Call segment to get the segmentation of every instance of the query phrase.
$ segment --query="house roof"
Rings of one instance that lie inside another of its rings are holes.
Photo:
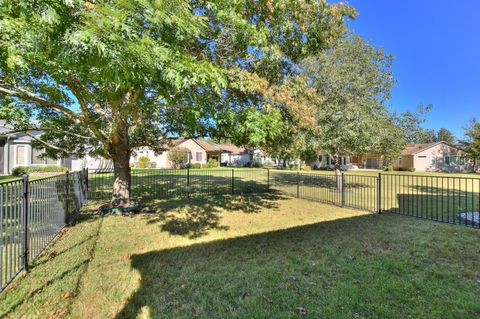
[[[413,144],[407,145],[407,147],[402,151],[402,155],[414,155],[431,148],[441,144],[444,144],[455,148],[457,147],[448,144],[442,141],[430,143],[422,144]]]
[[[213,145],[208,142],[204,140],[198,139],[193,139],[194,141],[206,151],[209,152],[209,151],[213,152],[217,152],[222,150],[220,149],[214,145]]]
[[[230,153],[234,155],[238,155],[244,153],[245,153],[246,149],[242,147],[239,147],[235,145],[229,144],[217,144],[219,145],[215,145],[219,148],[224,152]]]

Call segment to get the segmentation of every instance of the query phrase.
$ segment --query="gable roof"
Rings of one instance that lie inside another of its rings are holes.
[[[231,144],[217,144],[219,145],[215,145],[223,151],[234,155],[238,155],[246,152],[246,149],[242,147],[239,147],[235,145]]]
[[[407,147],[403,150],[401,154],[404,155],[414,155],[431,148],[441,144],[444,144],[451,147],[456,148],[458,148],[454,146],[449,144],[442,141],[438,141],[440,142],[427,143],[423,144],[413,144],[407,145]]]
[[[206,151],[222,151],[217,147],[216,147],[208,142],[204,140],[198,139],[193,139],[196,143]]]

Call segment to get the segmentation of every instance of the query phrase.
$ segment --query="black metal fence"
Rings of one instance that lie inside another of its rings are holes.
[[[262,169],[219,169],[197,170],[137,169],[132,171],[131,189],[133,197],[143,200],[177,197],[195,197],[217,195],[276,192],[312,201],[375,212],[389,212],[448,223],[480,228],[480,178],[440,176],[427,176],[400,174],[381,174],[375,175],[343,174],[339,175],[310,172],[296,172]],[[29,262],[38,256],[64,226],[74,221],[75,216],[86,203],[88,198],[92,200],[106,200],[110,199],[114,177],[112,172],[89,174],[86,170],[29,181],[26,174],[22,180],[0,183],[0,282],[2,291],[20,271],[28,269]]]
[[[313,172],[300,172],[260,169],[213,169],[201,170],[189,169],[183,170],[146,169],[132,171],[132,195],[138,199],[145,200],[173,197],[188,197],[229,194],[259,193],[274,191],[300,198],[339,206],[377,212],[388,212],[480,228],[480,178],[437,176],[425,176],[409,174],[398,174],[382,173],[377,175],[345,174],[338,175]],[[113,173],[90,174],[89,183],[89,199],[106,200],[110,198],[113,180]]]
[[[27,270],[29,263],[39,255],[55,237],[65,225],[70,224],[79,212],[81,207],[87,203],[87,171],[80,171],[30,181],[27,174],[20,180],[0,183],[0,292],[23,270]]]
[[[143,200],[148,200],[175,197],[192,197],[231,194],[260,193],[268,191],[268,170],[262,169],[181,169],[136,169],[131,171],[131,191],[133,197]],[[114,180],[113,173],[109,172],[89,174],[89,199],[96,200],[107,200],[111,198],[112,187]]]

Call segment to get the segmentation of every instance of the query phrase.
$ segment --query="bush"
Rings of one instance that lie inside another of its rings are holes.
[[[150,161],[148,157],[146,156],[142,156],[138,158],[137,167],[140,168],[147,168]]]
[[[412,167],[407,170],[410,172],[415,172],[416,170],[416,168],[414,167]]]
[[[207,165],[207,167],[211,168],[215,168],[218,167],[218,161],[216,159],[210,158],[209,158],[207,162],[208,167]]]
[[[201,163],[192,163],[188,165],[188,168],[195,169],[200,169],[202,167]]]
[[[295,164],[294,165],[290,165],[289,168],[289,170],[298,170],[299,168],[299,166]]]
[[[389,172],[393,171],[394,169],[395,168],[391,165],[386,166],[384,167],[384,171]]]
[[[68,170],[66,167],[55,165],[40,165],[38,166],[19,166],[14,168],[12,172],[13,177],[14,176],[19,176],[23,174],[24,173],[48,173],[61,172],[65,172]]]
[[[200,166],[201,164],[201,168],[209,168],[210,167],[208,163],[201,163]]]
[[[310,166],[304,166],[303,169],[303,171],[311,171],[312,169],[312,167]]]

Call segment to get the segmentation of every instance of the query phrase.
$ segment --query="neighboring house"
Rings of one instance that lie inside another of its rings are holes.
[[[0,131],[0,174],[3,175],[11,174],[14,168],[20,166],[30,166],[53,165],[64,166],[71,170],[72,170],[72,164],[74,167],[79,164],[76,159],[72,157],[57,160],[48,158],[44,159],[39,156],[43,153],[43,150],[33,148],[31,145],[33,138],[23,133],[8,133],[12,130],[1,126]],[[40,137],[43,132],[40,131],[35,131],[30,134]]]
[[[179,138],[172,141],[171,147],[179,147],[187,149],[189,152],[188,164],[192,164],[197,163],[206,165],[209,159],[214,159],[222,166],[244,166],[248,164],[249,160],[249,156],[244,148],[229,144],[212,144],[205,140],[201,139],[187,138],[189,139]],[[170,160],[168,154],[169,154],[168,149],[160,154],[156,154],[149,148],[145,147],[137,149],[132,152],[131,161],[132,163],[136,163],[141,156],[145,156],[149,158],[154,168],[173,168],[173,164]]]
[[[384,155],[371,153],[372,154],[368,154],[359,156],[352,156],[351,159],[351,164],[356,167],[363,169],[383,169],[383,156]]]
[[[234,166],[241,167],[245,166],[249,163],[250,159],[248,152],[245,148],[236,146],[231,144],[216,144],[215,146],[221,150],[220,161],[220,166]]]
[[[171,168],[172,164],[168,157],[168,152],[166,151],[156,155],[154,151],[147,147],[142,147],[133,151],[130,160],[131,163],[137,163],[140,157],[148,157],[150,161],[150,166],[156,168]]]
[[[315,169],[334,169],[335,165],[334,160],[334,158],[323,152],[318,152],[316,161],[309,163],[310,166]],[[340,158],[341,164],[341,168],[344,169],[351,169],[352,167],[350,157],[346,155],[342,155]]]
[[[422,144],[416,144],[408,145],[401,154],[401,158],[393,165],[402,170],[411,170],[412,168],[420,172],[471,172],[473,169],[473,165],[464,158],[460,149],[459,148],[444,142],[434,142],[436,143]]]

